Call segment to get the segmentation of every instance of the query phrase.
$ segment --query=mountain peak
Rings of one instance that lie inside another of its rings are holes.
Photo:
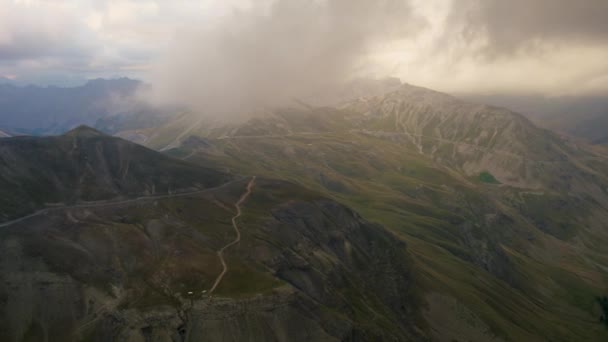
[[[65,133],[64,136],[83,137],[85,137],[104,136],[105,134],[91,127],[85,125],[81,125]]]

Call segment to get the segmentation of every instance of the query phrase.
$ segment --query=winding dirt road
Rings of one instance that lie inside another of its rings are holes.
[[[228,270],[228,266],[224,259],[223,252],[230,247],[239,243],[241,239],[240,231],[235,220],[241,216],[241,205],[249,196],[252,192],[252,189],[255,183],[256,177],[254,175],[247,185],[246,191],[239,199],[235,204],[235,206],[237,213],[232,219],[232,224],[234,229],[236,233],[236,239],[226,245],[219,250],[218,250],[217,254],[221,262],[223,269],[216,279],[212,287],[208,292],[211,295],[221,282],[224,276]]]
[[[200,190],[170,194],[147,196],[123,200],[118,200],[98,201],[78,204],[45,208],[28,215],[6,222],[0,223],[0,228],[7,227],[22,222],[31,218],[43,215],[51,212],[65,210],[83,208],[90,208],[105,207],[129,204],[142,201],[146,201],[190,196],[213,191],[229,185],[240,180],[234,180],[215,187]]]

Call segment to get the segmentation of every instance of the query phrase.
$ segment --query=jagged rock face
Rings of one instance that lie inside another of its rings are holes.
[[[285,280],[311,297],[322,302],[336,301],[336,306],[347,305],[336,293],[339,289],[356,285],[361,288],[360,296],[376,297],[402,317],[408,315],[404,310],[408,305],[405,297],[400,294],[406,293],[409,285],[409,273],[405,256],[401,251],[406,246],[388,234],[380,227],[371,225],[346,208],[331,201],[321,201],[315,204],[307,203],[291,203],[283,208],[277,210],[272,214],[278,222],[268,228],[265,234],[284,240],[287,248],[275,251],[281,256],[265,262],[277,273],[278,277]]]
[[[408,295],[411,282],[408,261],[404,252],[405,245],[378,226],[371,225],[349,209],[332,201],[323,200],[312,203],[300,202],[290,203],[272,211],[275,222],[270,223],[264,232],[268,236],[282,241],[283,248],[271,250],[269,254],[274,256],[263,261],[278,277],[304,293],[310,299],[334,310],[346,307],[353,314],[365,316],[374,316],[381,312],[391,312],[387,316],[387,321],[394,330],[384,331],[372,329],[362,329],[356,326],[347,333],[369,340],[380,338],[401,340],[407,335],[408,326],[412,319],[411,300]],[[340,339],[344,340],[348,336],[340,335]]]
[[[414,303],[410,296],[411,278],[405,244],[379,226],[371,224],[346,207],[288,183],[260,179],[243,209],[241,242],[226,253],[230,269],[212,299],[204,294],[221,270],[215,251],[234,238],[228,219],[234,214],[229,207],[238,199],[246,182],[242,181],[191,198],[153,200],[136,204],[58,211],[3,229],[0,233],[0,296],[3,300],[0,329],[0,339],[4,341],[36,340],[145,341],[199,341],[204,338],[225,341],[331,341],[408,340],[418,338],[413,328]]]

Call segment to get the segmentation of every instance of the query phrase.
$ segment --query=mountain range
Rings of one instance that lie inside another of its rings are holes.
[[[110,80],[100,79],[91,80],[82,86],[66,88],[53,86],[43,87],[33,85],[19,86],[0,82],[0,130],[16,135],[46,135],[59,134],[83,124],[97,127],[105,131],[112,132],[112,127],[117,121],[122,122],[126,113],[131,123],[145,112],[145,122],[151,125],[155,124],[162,111],[133,100],[138,90],[144,86],[140,81],[124,78]],[[122,127],[128,127],[129,122],[124,122]]]
[[[595,298],[605,291],[605,227],[608,198],[607,162],[605,155],[582,143],[564,139],[555,133],[538,127],[522,115],[503,108],[466,102],[448,95],[406,84],[383,95],[358,98],[335,107],[287,108],[239,124],[220,126],[184,116],[163,126],[141,132],[147,145],[180,158],[234,172],[262,175],[298,182],[350,206],[369,219],[382,224],[406,242],[416,271],[413,276],[424,293],[417,299],[430,305],[421,312],[438,340],[479,340],[602,340],[604,327],[586,322],[597,321],[598,309]],[[464,317],[469,317],[477,323],[466,323]]]
[[[252,118],[227,124],[187,112],[143,127],[115,125],[116,138],[84,126],[55,137],[16,137],[0,139],[0,185],[10,194],[0,201],[0,297],[3,303],[0,340],[176,341],[410,341],[602,341],[607,339],[605,297],[608,291],[608,152],[603,148],[561,136],[508,109],[480,104],[392,80],[378,88],[368,85],[316,103],[302,101],[290,107],[270,109]]]

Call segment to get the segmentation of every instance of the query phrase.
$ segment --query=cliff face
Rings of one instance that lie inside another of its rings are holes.
[[[40,340],[141,341],[199,341],[203,339],[230,341],[254,340],[283,341],[399,340],[415,338],[412,313],[414,303],[409,297],[411,283],[406,246],[379,226],[371,224],[346,207],[289,183],[259,179],[243,208],[243,216],[239,220],[243,240],[225,253],[228,272],[212,296],[206,292],[222,269],[215,252],[235,237],[229,221],[234,214],[233,205],[243,191],[246,181],[235,182],[223,188],[185,198],[149,200],[133,204],[55,211],[6,228],[1,232],[0,295],[3,302],[0,327],[0,337],[3,341]]]

